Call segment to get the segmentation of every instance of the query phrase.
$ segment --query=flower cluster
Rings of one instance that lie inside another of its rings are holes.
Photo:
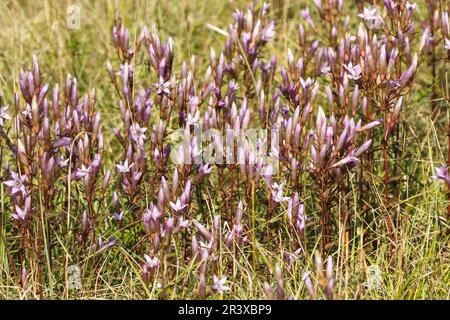
[[[335,298],[332,255],[335,249],[349,245],[350,227],[366,223],[363,218],[353,219],[353,211],[366,212],[379,201],[371,192],[372,188],[381,188],[384,205],[378,212],[385,219],[390,245],[395,244],[395,214],[400,214],[402,191],[401,173],[404,156],[398,147],[404,133],[400,128],[407,115],[412,90],[420,63],[441,44],[450,57],[448,13],[434,1],[429,2],[430,19],[426,22],[420,39],[414,17],[416,5],[403,1],[387,1],[370,7],[357,0],[354,17],[358,23],[354,29],[342,0],[314,0],[314,8],[301,8],[297,36],[282,57],[268,54],[269,45],[276,40],[277,26],[267,3],[251,4],[247,11],[236,10],[227,31],[218,30],[225,38],[221,51],[211,48],[203,69],[195,56],[176,65],[173,38],[163,39],[155,28],[142,27],[136,38],[132,37],[120,15],[116,15],[112,29],[112,44],[117,58],[106,66],[115,97],[103,97],[121,114],[117,127],[103,129],[94,89],[81,96],[76,78],[69,75],[61,88],[55,83],[50,98],[37,59],[33,57],[31,70],[20,72],[19,90],[11,105],[0,106],[0,138],[8,153],[2,181],[8,192],[11,220],[20,235],[17,256],[21,279],[31,265],[37,264],[42,296],[45,282],[41,277],[45,268],[51,273],[52,256],[65,256],[64,265],[73,260],[91,265],[93,275],[101,269],[100,259],[107,259],[112,247],[120,247],[126,258],[139,266],[144,286],[166,295],[178,285],[171,280],[184,271],[195,283],[195,298],[227,294],[235,289],[242,265],[249,265],[255,273],[269,267],[275,278],[275,287],[266,282],[264,290],[268,298],[291,299],[284,272],[297,272],[297,262],[318,246],[328,258],[324,272],[321,255],[316,254],[316,286],[308,271],[303,276],[305,292],[311,297]],[[437,169],[434,178],[442,180],[450,187],[450,178],[445,166]],[[114,133],[110,148],[105,148],[104,130]],[[275,263],[267,262],[273,251],[280,256]],[[267,245],[269,253],[259,252],[261,242]]]

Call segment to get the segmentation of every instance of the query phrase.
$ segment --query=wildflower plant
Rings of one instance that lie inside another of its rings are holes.
[[[1,180],[6,197],[2,205],[2,225],[7,232],[0,237],[8,249],[7,255],[13,267],[7,271],[27,293],[29,283],[39,284],[34,290],[40,298],[53,297],[54,291],[67,298],[75,292],[69,288],[71,265],[83,265],[83,280],[92,275],[97,281],[111,265],[111,273],[132,277],[133,290],[138,287],[150,297],[173,298],[179,293],[190,298],[236,297],[244,286],[271,299],[294,299],[300,297],[335,299],[343,297],[341,290],[349,284],[349,264],[365,265],[367,261],[349,259],[349,252],[369,252],[372,245],[389,246],[389,258],[402,255],[402,222],[408,220],[404,198],[409,197],[408,147],[399,146],[411,136],[409,122],[418,96],[413,93],[421,70],[429,69],[433,83],[437,82],[439,67],[450,62],[450,44],[448,12],[441,1],[428,1],[426,19],[420,19],[419,5],[405,1],[376,1],[371,5],[359,0],[354,7],[340,0],[315,1],[297,8],[296,34],[288,34],[269,3],[251,3],[246,10],[236,9],[226,27],[207,25],[209,31],[217,33],[219,43],[204,56],[191,55],[183,61],[175,43],[183,40],[167,37],[154,26],[131,30],[133,23],[116,13],[110,32],[109,59],[104,69],[112,95],[97,95],[94,88],[82,93],[86,85],[69,74],[61,86],[41,69],[36,55],[32,57],[30,68],[20,71],[16,93],[0,106]],[[430,88],[432,121],[439,122],[439,107],[449,102],[449,95],[441,95],[437,87]],[[449,164],[437,167],[434,179],[442,181],[450,189]],[[112,126],[100,104],[114,108],[120,120]],[[285,36],[283,50],[273,50]],[[113,269],[122,263],[133,267]]]

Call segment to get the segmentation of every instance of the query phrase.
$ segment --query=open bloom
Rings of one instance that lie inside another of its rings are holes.
[[[186,220],[182,217],[180,217],[178,221],[177,227],[181,229],[182,228],[187,228],[190,224],[190,220]]]
[[[279,184],[275,182],[272,186],[272,198],[274,201],[279,203],[285,201],[289,200],[289,197],[283,197],[283,187],[284,183]]]
[[[152,203],[150,203],[150,205],[148,209],[142,214],[142,219],[146,232],[148,233],[155,228],[155,223],[162,217],[163,213]]]
[[[177,212],[182,210],[187,207],[187,204],[182,204],[180,200],[181,199],[177,199],[177,201],[175,203],[170,201],[169,203],[172,209]]]
[[[370,6],[372,7],[366,7],[363,9],[363,13],[358,14],[358,17],[361,18],[366,21],[366,23],[370,25],[375,26],[381,25],[383,21],[380,14],[378,7],[374,6]]]
[[[29,118],[31,118],[31,106],[27,103],[26,107],[25,108],[21,113],[24,117]]]
[[[155,221],[161,218],[162,217],[162,213],[157,207],[152,204],[151,203],[149,209],[145,210],[147,211],[143,213],[143,219],[145,215],[145,218]]]
[[[125,173],[129,172],[132,167],[133,167],[134,163],[133,163],[130,165],[129,166],[128,159],[125,159],[125,161],[123,163],[116,165],[119,173]]]
[[[19,176],[19,174],[15,172],[11,172],[11,179],[9,180],[4,182],[4,184],[11,188],[11,194],[13,195],[19,192],[22,192],[22,196],[26,194],[26,189],[24,185],[24,183],[26,180],[26,175],[23,175]]]
[[[352,80],[357,80],[361,78],[362,69],[361,69],[360,65],[353,65],[350,61],[348,65],[344,65],[344,68],[347,70],[348,74],[348,78]]]
[[[157,83],[154,84],[154,85],[157,91],[157,94],[160,95],[169,95],[170,93],[170,89],[172,85],[171,81],[164,81],[164,80],[161,76],[159,80]]]
[[[287,213],[289,220],[293,222],[298,232],[303,233],[305,229],[305,225],[307,220],[307,218],[304,212],[304,206],[300,201],[298,195],[299,194],[294,194],[288,201],[288,206]]]
[[[135,123],[130,127],[130,131],[131,137],[134,141],[142,145],[144,141],[146,138],[145,133],[147,130],[148,129],[144,127],[140,127],[138,123]]]
[[[79,179],[83,178],[91,172],[91,166],[86,167],[85,165],[82,165],[82,167],[76,170],[78,171],[75,172],[75,176],[78,180]]]
[[[212,289],[216,291],[221,295],[222,295],[224,291],[226,291],[230,290],[230,287],[225,285],[227,278],[226,276],[219,279],[215,274],[213,277],[213,281],[214,283],[212,287]]]
[[[67,166],[70,159],[71,158],[64,159],[62,156],[61,158],[57,160],[58,167],[59,165],[62,168]]]
[[[199,175],[202,177],[211,173],[213,169],[212,167],[211,167],[207,164],[203,165],[199,168]]]

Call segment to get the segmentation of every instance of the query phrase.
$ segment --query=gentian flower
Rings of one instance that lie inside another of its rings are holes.
[[[444,182],[448,185],[450,185],[450,177],[447,170],[446,166],[442,166],[435,169],[435,176],[434,174],[431,178],[436,180],[440,180]]]
[[[24,175],[19,176],[19,174],[14,172],[11,172],[11,178],[13,179],[4,182],[4,184],[11,188],[11,194],[13,195],[19,192],[21,192],[23,196],[24,195],[26,194],[26,189],[24,185],[25,180],[26,182],[27,177],[28,176]]]
[[[226,276],[219,279],[215,274],[213,277],[213,281],[214,283],[212,287],[212,289],[216,291],[221,295],[223,295],[223,292],[226,291],[230,290],[230,287],[225,285],[227,278]]]
[[[122,173],[126,173],[130,171],[134,164],[133,162],[130,166],[127,159],[125,159],[125,161],[123,163],[116,165],[118,172]]]

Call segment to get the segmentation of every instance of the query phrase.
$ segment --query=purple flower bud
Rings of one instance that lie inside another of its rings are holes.
[[[312,299],[314,299],[316,298],[316,294],[312,281],[310,277],[310,272],[306,271],[308,272],[304,272],[302,276],[302,280],[303,280],[308,293]]]
[[[109,186],[109,182],[111,177],[111,170],[107,170],[104,177],[102,185],[102,189],[104,193],[107,191],[107,187]]]
[[[211,233],[201,224],[195,220],[192,220],[192,224],[193,223],[195,227],[205,239],[210,239],[211,237]]]
[[[372,140],[370,139],[367,141],[359,147],[355,153],[355,157],[357,157],[364,153],[366,151],[367,151],[370,146],[372,142]]]
[[[54,141],[53,142],[53,148],[69,147],[71,142],[71,139],[68,137],[63,137],[58,139]]]
[[[448,171],[445,165],[440,167],[437,167],[435,170],[435,175],[434,175],[431,177],[432,179],[444,181],[446,184],[450,186],[450,176],[448,175]]]
[[[346,165],[352,165],[360,161],[352,154],[350,154],[345,157],[331,166],[332,167],[338,167]]]
[[[197,239],[195,235],[192,236],[191,244],[191,248],[192,254],[193,256],[197,255],[199,248]]]
[[[384,121],[381,119],[377,120],[376,120],[369,123],[358,129],[357,131],[361,131],[360,132],[372,129],[374,127],[382,123]]]
[[[85,234],[86,234],[89,226],[88,224],[89,224],[87,216],[86,211],[83,211],[82,218],[82,233]]]

